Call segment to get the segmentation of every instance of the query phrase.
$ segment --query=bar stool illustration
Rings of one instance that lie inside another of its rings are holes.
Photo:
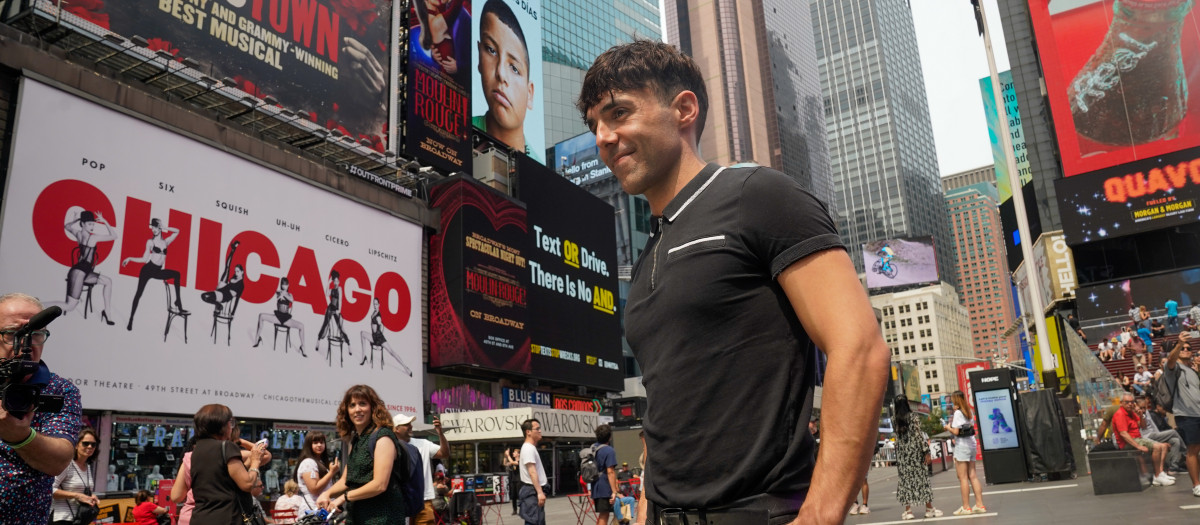
[[[226,269],[223,273],[221,280],[227,284],[214,291],[201,293],[201,301],[214,305],[213,322],[210,334],[214,344],[216,344],[220,326],[225,324],[227,337],[227,346],[231,346],[231,325],[240,301],[241,296],[244,291],[244,268],[240,264],[233,267],[231,274],[229,266],[232,262],[234,253],[239,243],[235,241],[231,246],[226,258]]]
[[[185,345],[188,341],[188,320],[190,312],[177,307],[173,292],[173,287],[169,279],[163,280],[165,292],[168,315],[164,331],[164,342],[166,342],[173,320],[177,317],[182,318],[184,323],[184,335]]]
[[[344,368],[344,363],[346,339],[344,332],[342,331],[340,322],[334,322],[329,325],[329,331],[327,335],[327,364],[332,367],[332,356],[335,344],[339,351],[339,366]]]
[[[225,324],[227,336],[227,346],[231,346],[231,325],[238,306],[240,303],[240,295],[236,295],[233,299],[219,303],[218,307],[214,309],[212,329],[210,335],[216,344],[220,326]]]
[[[281,277],[275,296],[275,309],[270,312],[260,313],[257,318],[253,347],[257,348],[262,343],[261,332],[264,324],[269,323],[273,326],[273,351],[277,351],[278,337],[281,332],[285,335],[285,355],[289,351],[291,344],[291,331],[294,327],[299,333],[300,345],[297,352],[302,356],[307,357],[303,348],[305,341],[305,329],[303,324],[292,316],[293,297],[289,291],[289,281],[287,277]]]

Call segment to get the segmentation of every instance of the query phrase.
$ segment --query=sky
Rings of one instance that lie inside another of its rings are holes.
[[[910,0],[915,25],[941,176],[994,164],[979,86],[979,79],[990,75],[983,40],[978,34],[971,3],[967,0]],[[1006,71],[1009,66],[996,0],[984,0],[998,71]]]

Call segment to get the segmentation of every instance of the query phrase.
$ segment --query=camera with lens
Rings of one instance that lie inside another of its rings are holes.
[[[6,359],[0,359],[0,404],[6,412],[21,419],[30,412],[57,412],[63,409],[63,396],[40,393],[44,385],[26,382],[39,370],[39,363],[32,360],[32,345],[34,337],[40,337],[42,342],[48,336],[49,332],[42,329],[63,312],[58,307],[51,307],[36,315],[23,327],[10,334],[3,334],[6,339],[10,337],[14,355]]]

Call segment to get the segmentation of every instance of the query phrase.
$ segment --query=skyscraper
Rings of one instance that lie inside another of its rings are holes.
[[[820,87],[813,40],[806,29],[811,26],[808,11],[795,2],[776,0],[734,1],[664,0],[667,39],[696,61],[706,79],[710,103],[706,124],[700,142],[700,154],[705,160],[725,165],[747,161],[770,166],[790,175],[824,201],[830,202],[833,196],[820,102]]]
[[[961,296],[969,314],[972,346],[975,358],[1003,358],[1011,362],[1022,360],[1016,336],[1005,338],[1004,333],[1015,319],[1015,315],[1008,268],[1003,241],[1004,234],[1000,219],[997,190],[994,183],[984,182],[951,189],[945,193],[945,204],[953,227],[958,269],[961,281]],[[958,175],[968,175],[982,170],[972,170]]]
[[[911,11],[906,0],[809,0],[810,14],[814,33],[823,98],[823,108],[833,182],[833,202],[842,239],[850,247],[858,271],[863,272],[863,260],[855,247],[867,242],[900,237],[934,236],[940,279],[956,287],[958,280],[951,236],[942,199],[935,147]]]

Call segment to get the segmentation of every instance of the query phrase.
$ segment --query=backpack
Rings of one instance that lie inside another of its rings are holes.
[[[397,451],[397,457],[393,463],[391,477],[389,483],[400,487],[405,500],[407,512],[406,517],[415,517],[423,511],[425,490],[424,483],[424,473],[420,454],[416,447],[408,443],[404,443],[393,437],[393,442]],[[368,453],[373,463],[375,446],[378,440],[377,435],[381,429],[375,429],[369,439]],[[348,451],[344,451],[342,457],[348,457]],[[344,449],[349,446],[343,444]]]
[[[1154,389],[1153,396],[1156,403],[1168,412],[1172,412],[1173,408],[1173,402],[1177,388],[1180,371],[1178,367],[1174,372],[1164,366],[1162,369],[1163,373],[1153,384]],[[1176,362],[1177,367],[1183,366],[1182,362]]]
[[[594,484],[600,477],[600,471],[595,459],[595,455],[598,448],[594,443],[591,447],[581,450],[580,455],[580,475],[585,483]]]

